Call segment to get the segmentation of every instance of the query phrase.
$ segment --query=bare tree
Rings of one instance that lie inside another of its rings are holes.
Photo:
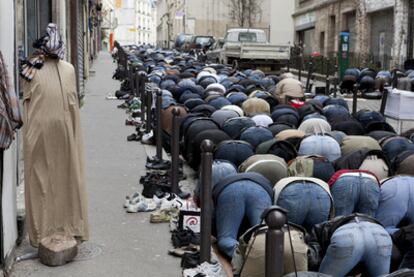
[[[262,0],[229,0],[230,16],[240,27],[251,27],[261,18],[262,12]]]

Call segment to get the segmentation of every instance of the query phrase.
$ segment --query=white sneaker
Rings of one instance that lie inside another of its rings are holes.
[[[160,198],[155,195],[153,197],[154,202],[157,204],[157,208],[160,208],[164,199],[167,198],[171,197],[170,196],[170,195],[171,194],[167,193],[162,197]]]
[[[170,194],[169,197],[163,198],[160,206],[160,210],[164,210],[179,209],[183,206],[184,202],[184,200],[183,200],[176,195],[174,194]]]
[[[143,200],[145,198],[138,192],[136,192],[131,195],[126,197],[124,204],[124,208],[127,208],[130,204],[134,204],[138,203],[138,202]]]
[[[223,270],[222,269],[220,264],[218,263],[212,264],[205,262],[195,268],[191,269],[187,269],[183,271],[183,276],[186,277],[193,277],[197,275],[198,274],[202,274],[207,277],[223,277],[227,276]]]
[[[129,213],[148,212],[155,211],[157,207],[156,203],[151,199],[145,199],[144,197],[144,200],[142,200],[134,204],[130,204],[127,208],[127,212]]]

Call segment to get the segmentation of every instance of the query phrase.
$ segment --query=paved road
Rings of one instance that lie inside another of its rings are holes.
[[[88,82],[85,106],[82,110],[82,124],[85,148],[91,236],[91,240],[83,246],[82,254],[96,256],[91,259],[76,262],[57,268],[49,268],[42,265],[36,260],[22,262],[15,265],[12,277],[27,276],[73,277],[116,276],[143,276],[147,277],[180,276],[179,260],[168,256],[167,251],[170,247],[170,236],[167,225],[150,225],[148,214],[126,214],[122,207],[125,195],[137,189],[138,178],[144,173],[144,165],[146,156],[144,148],[141,144],[133,142],[126,142],[126,137],[134,130],[124,126],[125,114],[122,110],[115,109],[119,102],[105,100],[106,94],[119,88],[119,82],[111,80],[115,65],[108,54],[101,54],[93,68],[96,73]]]

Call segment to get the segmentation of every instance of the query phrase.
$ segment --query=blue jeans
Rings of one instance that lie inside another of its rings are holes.
[[[243,180],[228,185],[221,193],[218,197],[215,211],[216,213],[216,224],[218,244],[219,249],[230,258],[232,257],[235,248],[238,242],[238,237],[239,229],[244,218],[248,219],[250,226],[258,225],[261,221],[261,216],[265,209],[272,205],[272,201],[270,195],[259,185],[251,181]]]
[[[277,201],[277,205],[288,210],[288,221],[302,226],[310,231],[316,223],[318,224],[328,220],[331,207],[331,200],[329,195],[323,188],[316,184],[309,182],[295,182],[297,183],[292,183],[283,189]]]
[[[404,176],[397,176],[385,182],[381,187],[381,192],[378,210],[377,209],[376,218],[384,225],[388,232],[392,234],[398,230],[397,226],[403,219],[407,220],[407,224],[414,224],[414,177]]]
[[[363,213],[374,217],[379,205],[380,189],[378,183],[370,177],[366,177],[362,174],[359,176],[344,176],[339,178],[331,187],[331,193],[334,199],[334,203],[336,216],[349,215],[353,213]]]
[[[358,263],[362,262],[366,270],[367,276],[375,277],[389,273],[390,267],[392,248],[392,241],[390,236],[382,226],[368,222],[351,222],[337,229],[332,236],[331,241],[326,254],[322,261],[319,271],[323,273],[337,277],[346,276]]]
[[[333,162],[341,157],[341,149],[339,144],[333,137],[328,136],[313,135],[306,138],[301,142],[300,147],[298,153],[300,156],[311,155],[319,155],[327,158],[331,162]]]
[[[254,155],[254,151],[253,147],[249,144],[241,142],[235,141],[229,141],[228,143],[224,143],[219,145],[216,149],[214,153],[214,158],[217,159],[230,161],[238,167],[247,159],[251,156]]]

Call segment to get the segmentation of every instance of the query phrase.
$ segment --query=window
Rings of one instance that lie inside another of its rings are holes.
[[[26,18],[27,30],[26,34],[27,34],[26,40],[27,46],[27,54],[29,55],[33,53],[33,49],[32,45],[34,41],[40,37],[44,33],[48,23],[52,21],[51,5],[52,5],[51,0],[26,0]]]
[[[266,36],[264,32],[243,32],[233,31],[228,33],[226,37],[226,41],[231,42],[253,42],[266,43],[267,41]]]

